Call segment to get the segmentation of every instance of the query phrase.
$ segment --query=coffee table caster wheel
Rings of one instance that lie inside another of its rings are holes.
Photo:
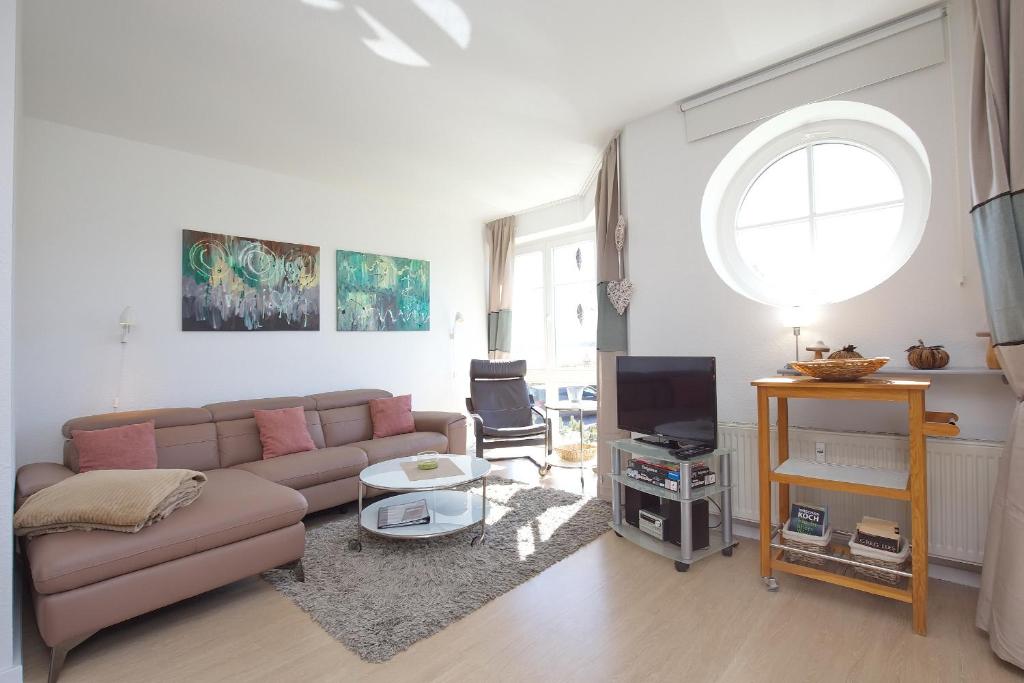
[[[732,557],[734,548],[735,547],[732,546],[722,549],[721,553],[722,555],[728,557]]]
[[[674,565],[677,572],[687,572],[691,565],[678,561],[674,561]]]
[[[762,579],[766,585],[766,589],[770,592],[776,592],[780,589],[776,579],[773,577],[762,577]]]
[[[471,546],[476,547],[484,544],[485,540],[485,537],[482,533],[473,537],[471,541]]]
[[[550,473],[552,465],[548,464],[547,465],[539,466],[538,468],[538,472],[541,477],[547,476]]]
[[[358,540],[351,540],[348,544],[348,550],[355,552],[361,552],[362,548],[362,543]]]

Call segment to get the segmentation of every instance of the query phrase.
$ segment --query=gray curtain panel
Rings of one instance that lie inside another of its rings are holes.
[[[508,358],[511,347],[511,336],[512,306],[514,275],[514,245],[516,226],[515,216],[508,216],[491,222],[486,225],[486,231],[489,255],[488,310],[487,322],[488,326],[488,355],[490,359]]]
[[[611,482],[608,476],[611,471],[611,450],[607,443],[612,440],[629,437],[628,433],[617,429],[616,373],[616,357],[627,351],[627,314],[620,316],[611,305],[607,297],[607,282],[619,279],[617,250],[615,244],[615,231],[620,213],[619,171],[618,154],[619,138],[615,137],[609,144],[604,153],[597,183],[595,201],[598,296],[597,353],[598,409],[598,450],[599,496],[609,501],[611,496]]]
[[[990,512],[976,624],[989,633],[991,648],[1000,658],[1024,668],[1024,402],[1024,294],[1024,101],[1024,0],[973,0],[976,29],[972,85],[970,155],[974,207],[971,212],[982,275],[982,282],[994,344],[1009,382],[1018,398]]]

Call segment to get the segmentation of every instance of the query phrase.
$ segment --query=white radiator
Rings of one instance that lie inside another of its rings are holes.
[[[986,526],[1003,444],[996,442],[934,438],[927,442],[929,529],[929,555],[967,563],[980,564],[983,558]],[[790,457],[814,461],[816,441],[826,443],[826,462],[901,470],[907,470],[908,445],[906,436],[860,433],[844,433],[790,428]],[[752,424],[724,423],[720,425],[720,447],[735,449],[735,492],[733,504],[734,517],[751,521],[758,521],[757,426]],[[906,502],[796,487],[790,500],[814,503],[827,503],[834,528],[850,530],[865,514],[895,520],[909,536],[909,510]],[[773,462],[775,457],[775,431],[773,427]],[[773,515],[778,508],[773,500]]]

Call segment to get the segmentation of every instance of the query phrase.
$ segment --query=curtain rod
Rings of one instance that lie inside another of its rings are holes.
[[[704,90],[678,101],[679,108],[683,112],[814,64],[930,22],[941,19],[947,15],[947,4],[943,2],[863,30],[763,68]]]

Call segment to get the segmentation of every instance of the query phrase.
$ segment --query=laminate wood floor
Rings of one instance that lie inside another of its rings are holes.
[[[567,559],[384,664],[366,664],[326,634],[297,607],[258,578],[245,580],[100,632],[70,653],[61,681],[278,681],[669,681],[1022,681],[1024,673],[998,660],[989,650],[985,635],[973,627],[976,589],[932,580],[928,637],[912,635],[909,606],[792,576],[780,575],[781,591],[770,595],[760,583],[756,542],[743,539],[733,558],[717,556],[694,565],[687,574],[676,573],[670,561],[643,551],[609,532]],[[23,645],[26,682],[45,681],[47,652],[26,609]],[[497,466],[495,474],[530,480],[531,465],[514,463]],[[547,477],[545,485],[579,489],[578,475]],[[318,515],[312,523],[323,523],[333,515]]]

